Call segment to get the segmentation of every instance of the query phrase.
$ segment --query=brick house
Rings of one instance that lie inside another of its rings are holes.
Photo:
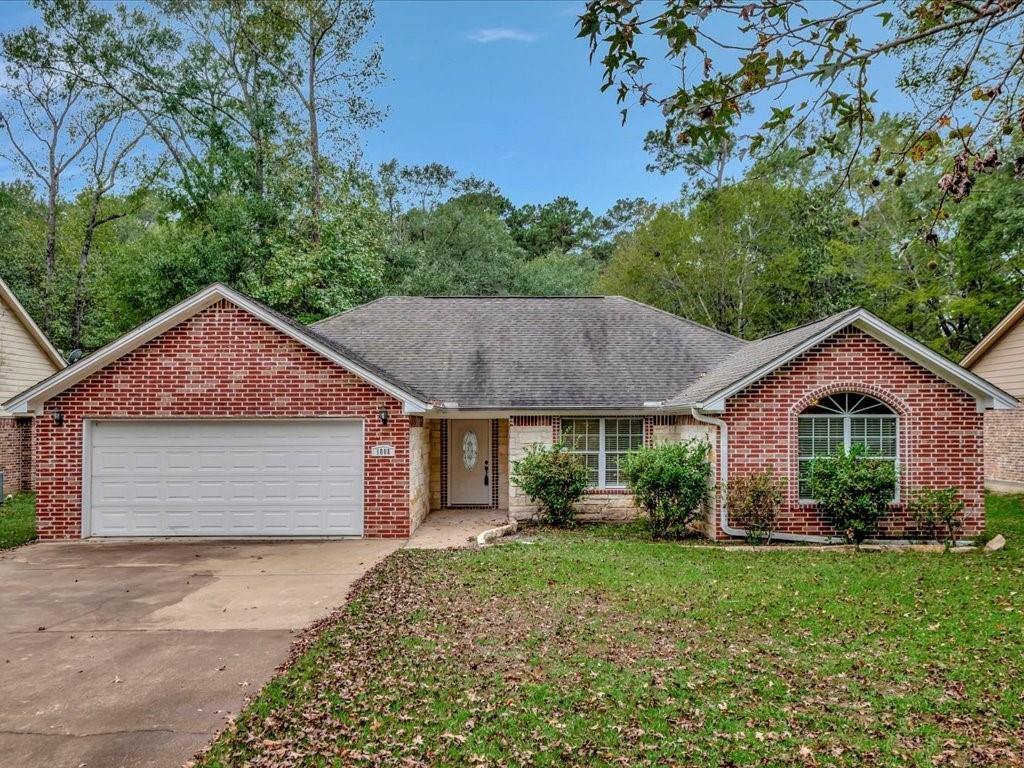
[[[582,512],[599,516],[630,516],[635,511],[617,469],[620,456],[643,445],[698,437],[712,443],[716,485],[728,487],[729,478],[767,467],[786,481],[788,492],[781,537],[817,541],[836,533],[807,496],[802,479],[809,461],[840,446],[862,442],[877,459],[892,461],[900,474],[884,535],[913,535],[904,502],[915,488],[958,486],[965,502],[965,535],[983,529],[982,421],[985,410],[1015,408],[1016,400],[995,386],[938,355],[860,308],[751,343],[620,297],[550,298],[384,298],[306,327],[222,285],[213,285],[5,404],[12,411],[37,417],[38,534],[47,539],[98,536],[408,536],[431,511],[456,507],[490,507],[520,519],[533,514],[534,506],[509,479],[511,465],[531,445],[561,442],[580,455],[592,475]],[[719,492],[709,507],[708,530],[720,539],[744,534],[729,522],[727,494]]]
[[[1024,301],[1020,301],[964,358],[961,364],[976,374],[987,379],[1016,398],[1024,397]],[[984,461],[985,486],[994,491],[1005,492],[1024,492],[1024,407],[986,412],[984,419],[985,440]]]
[[[5,282],[0,279],[0,403],[67,366],[66,362],[32,319]],[[6,495],[32,489],[32,418],[0,408],[0,502]]]

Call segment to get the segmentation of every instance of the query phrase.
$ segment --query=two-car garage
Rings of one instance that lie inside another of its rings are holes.
[[[91,536],[358,536],[363,534],[363,421],[359,419],[245,420],[141,420],[85,421],[83,432],[83,529]]]
[[[428,402],[369,367],[342,346],[224,286],[214,284],[4,404],[11,413],[33,415],[38,537],[45,540],[99,537],[343,537],[408,538],[414,526],[410,444]],[[418,457],[424,430],[416,431]]]

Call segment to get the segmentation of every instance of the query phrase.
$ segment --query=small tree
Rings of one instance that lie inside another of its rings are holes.
[[[620,459],[619,468],[636,501],[648,514],[653,538],[680,538],[686,535],[689,525],[697,519],[710,491],[711,466],[709,461],[710,445],[704,440],[691,440],[680,443],[668,443],[655,447],[641,449]]]
[[[746,530],[747,538],[750,543],[770,542],[782,506],[784,495],[784,484],[770,470],[767,469],[744,476],[735,477],[728,483],[728,502],[731,517],[738,526]]]
[[[854,444],[848,452],[840,447],[833,456],[812,460],[808,479],[810,491],[820,510],[831,518],[835,527],[851,541],[858,544],[877,530],[878,524],[893,499],[896,480],[896,472],[891,462],[870,459],[863,445]]]
[[[528,449],[525,458],[513,462],[512,481],[524,491],[530,499],[539,505],[542,521],[555,526],[564,527],[573,525],[575,516],[575,505],[583,496],[590,483],[588,469],[579,456],[569,452],[562,444],[551,447],[537,446]]]
[[[909,503],[909,509],[919,529],[934,538],[943,538],[947,548],[955,541],[963,526],[961,513],[965,506],[960,497],[960,489],[955,487],[936,489],[923,488],[916,491]]]

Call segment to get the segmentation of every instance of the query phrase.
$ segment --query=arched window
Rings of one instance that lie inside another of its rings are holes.
[[[806,484],[812,459],[832,455],[840,445],[848,451],[854,444],[863,444],[868,455],[877,460],[891,461],[898,472],[897,416],[887,405],[872,397],[858,393],[837,393],[815,402],[798,416],[799,460],[799,495],[801,500],[811,500]]]

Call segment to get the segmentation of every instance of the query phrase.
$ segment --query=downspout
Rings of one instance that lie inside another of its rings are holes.
[[[719,520],[721,529],[726,535],[739,538],[746,538],[747,533],[744,529],[733,527],[729,524],[727,499],[728,481],[728,425],[724,420],[701,414],[695,406],[691,410],[691,415],[697,422],[716,427],[719,435],[719,453],[721,497],[720,515]],[[835,543],[840,540],[832,537],[807,535],[787,533],[773,533],[771,538],[783,541],[801,542],[822,544]]]

